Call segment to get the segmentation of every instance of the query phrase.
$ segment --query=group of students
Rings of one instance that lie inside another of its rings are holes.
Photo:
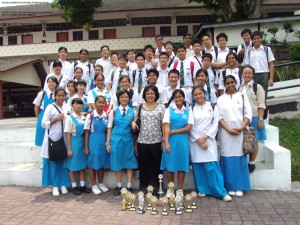
[[[109,190],[103,182],[105,169],[109,168],[116,173],[116,187],[113,194],[119,195],[122,187],[122,171],[127,170],[127,189],[132,190],[132,181],[135,168],[139,170],[139,189],[145,193],[147,186],[151,185],[158,191],[158,175],[165,169],[168,182],[174,182],[174,173],[177,172],[178,187],[177,194],[183,191],[185,173],[190,171],[191,162],[196,188],[200,196],[211,195],[227,201],[233,200],[230,196],[243,196],[243,191],[250,190],[249,172],[253,172],[255,168],[255,160],[258,150],[258,143],[254,153],[250,155],[249,163],[242,150],[243,131],[251,123],[257,133],[257,141],[267,139],[263,121],[266,95],[264,88],[259,82],[266,81],[273,85],[272,64],[274,60],[271,50],[257,44],[254,40],[261,38],[261,33],[244,29],[241,35],[245,41],[244,45],[237,54],[226,46],[228,39],[224,32],[216,37],[219,47],[212,46],[209,34],[201,36],[201,41],[197,40],[191,42],[191,35],[187,34],[183,37],[184,45],[177,47],[174,54],[173,42],[167,41],[163,46],[163,37],[159,35],[155,37],[157,48],[155,49],[150,45],[145,46],[144,53],[137,53],[133,50],[129,50],[126,55],[111,54],[108,46],[101,46],[102,58],[96,61],[95,67],[88,62],[88,51],[84,49],[80,50],[80,60],[71,64],[66,61],[67,49],[63,47],[59,48],[60,59],[53,62],[43,90],[39,93],[34,101],[36,115],[38,119],[36,133],[36,146],[42,146],[43,168],[42,187],[53,186],[53,196],[59,196],[59,186],[63,195],[68,192],[66,187],[72,186],[73,194],[88,193],[92,191],[96,195]],[[52,161],[48,159],[48,137],[55,141],[59,140],[64,135],[68,158],[61,161]],[[263,67],[268,68],[269,76],[261,79],[260,68],[257,62],[257,58],[269,65]],[[85,169],[89,168],[89,175],[92,185],[91,190],[85,186]],[[249,44],[244,36],[246,30],[253,41]],[[81,186],[77,186],[76,177],[78,171]],[[139,134],[135,137],[131,131],[139,129]],[[243,67],[239,69],[238,60],[243,60]],[[257,52],[272,56],[259,57]],[[220,144],[220,157],[218,153],[217,140]]]

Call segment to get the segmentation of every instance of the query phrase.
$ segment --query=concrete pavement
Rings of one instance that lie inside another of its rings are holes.
[[[300,192],[258,191],[250,191],[242,198],[234,197],[232,202],[227,203],[221,200],[211,197],[198,198],[197,201],[198,208],[192,213],[185,213],[182,215],[175,215],[171,212],[169,216],[161,216],[160,214],[162,207],[158,206],[159,215],[151,215],[148,211],[142,215],[129,211],[121,211],[120,196],[116,197],[110,192],[97,196],[90,194],[83,194],[80,196],[76,196],[71,193],[58,197],[53,197],[50,188],[43,189],[43,188],[12,186],[2,186],[0,189],[0,225],[26,224],[35,225],[43,224],[48,225],[62,225],[97,224],[110,225],[117,224],[148,225],[152,224],[169,225],[188,225],[197,224],[208,225],[227,224],[236,225],[240,224],[249,225],[295,225],[300,224]]]

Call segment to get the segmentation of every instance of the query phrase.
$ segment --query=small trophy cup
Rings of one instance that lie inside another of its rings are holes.
[[[175,208],[176,206],[175,214],[178,215],[182,215],[182,213],[183,213],[181,208],[182,202],[181,204],[182,198],[179,194],[177,197],[176,195],[175,202]]]
[[[153,186],[149,185],[147,188],[148,193],[154,194],[153,193],[154,189]]]
[[[193,200],[192,199],[192,204],[191,208],[193,209],[197,209],[197,206],[195,201],[197,197],[197,193],[194,191],[191,192],[191,193]]]
[[[136,195],[132,193],[131,192],[130,198],[131,206],[129,210],[132,211],[136,211],[135,203],[136,197]]]
[[[181,210],[184,210],[184,204],[183,206],[184,198],[182,191],[181,193],[180,191],[177,195],[181,197],[181,207],[180,205]]]
[[[146,210],[152,210],[151,200],[152,194],[151,193],[147,193],[146,196],[146,197],[148,204]]]
[[[159,200],[161,200],[163,196],[164,193],[163,188],[163,182],[162,178],[163,180],[163,175],[161,174],[158,175],[159,183],[159,191],[158,189]]]
[[[122,200],[121,205],[121,209],[122,211],[126,211],[127,210],[126,203],[126,198],[125,200],[126,196],[127,190],[126,188],[122,188],[121,191]]]
[[[168,198],[167,197],[163,197],[161,200],[163,205],[163,212],[162,210],[161,215],[166,216],[168,215],[168,212],[166,208],[167,208],[168,202]]]
[[[171,193],[169,199],[170,204],[169,211],[175,211],[176,210],[175,205],[175,194],[173,193]]]
[[[153,196],[152,195],[150,202],[151,200],[152,210],[150,214],[153,215],[157,215],[158,213],[157,208],[156,210],[157,199],[158,201],[157,197]]]
[[[138,206],[138,208],[137,213],[139,214],[143,214],[145,213],[144,206],[144,193],[142,192],[140,193],[139,191],[138,196],[138,203],[139,201]]]
[[[127,205],[127,209],[130,210],[131,206],[131,200],[130,202],[131,193],[132,192],[128,191],[126,193],[126,199],[128,203]]]
[[[191,194],[187,194],[185,197],[185,199],[187,203],[187,207],[185,211],[187,213],[192,213],[193,211],[193,209],[191,207],[193,199],[192,195]]]
[[[174,182],[169,182],[168,185],[168,187],[170,191],[170,193],[174,193],[174,190],[175,186]],[[167,197],[169,197],[168,195]]]

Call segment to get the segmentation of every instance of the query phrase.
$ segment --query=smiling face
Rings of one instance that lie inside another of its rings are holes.
[[[83,84],[78,84],[77,87],[77,92],[82,94],[83,93],[85,92],[86,86]]]
[[[182,61],[186,58],[186,50],[183,48],[179,48],[176,53],[178,58]]]
[[[56,75],[60,75],[61,73],[61,71],[62,67],[58,65],[53,68],[55,76]]]
[[[65,94],[64,90],[59,90],[55,96],[56,103],[60,106],[62,106],[66,98],[66,94]]]
[[[72,96],[75,94],[75,87],[73,83],[69,83],[67,86],[67,88],[71,97]]]
[[[148,79],[148,83],[151,84],[155,85],[157,81],[158,78],[156,74],[152,72],[150,72],[147,77]]]
[[[252,79],[254,75],[253,70],[251,68],[247,68],[247,67],[243,69],[243,74],[244,82],[247,83],[252,80]]]
[[[166,44],[165,48],[167,53],[170,55],[171,55],[174,49],[172,44]]]
[[[79,57],[81,62],[86,62],[88,60],[89,54],[87,52],[83,51],[84,52],[81,52]]]
[[[130,99],[127,93],[123,93],[120,97],[119,95],[119,99],[118,99],[120,104],[122,107],[126,107],[128,104]]]
[[[102,68],[98,66],[96,66],[94,70],[96,75],[96,73],[101,74],[103,73],[103,72]]]
[[[110,54],[110,52],[107,47],[104,47],[101,52],[101,56],[105,59],[108,59]]]
[[[127,57],[129,62],[134,62],[135,60],[135,56],[136,56],[135,52],[131,51],[129,53],[128,51]]]
[[[97,111],[103,111],[103,109],[106,104],[106,102],[104,98],[102,97],[99,98],[99,99],[95,101],[95,107]]]
[[[155,96],[156,98],[155,93],[153,90],[149,89],[145,94],[145,98],[147,103],[151,103],[155,102]]]
[[[228,57],[228,58],[227,62],[230,67],[233,67],[237,65],[237,62],[235,57],[233,56],[235,55],[230,54]]]
[[[103,76],[99,75],[99,77],[98,75],[95,81],[95,83],[98,88],[102,88],[104,84],[104,81]]]
[[[202,105],[205,101],[205,92],[203,92],[200,88],[196,88],[193,93],[193,96],[197,103],[198,104]]]
[[[169,78],[168,76],[169,84],[171,87],[176,87],[178,83],[179,79],[179,75],[175,73],[170,73]]]
[[[242,38],[246,44],[249,44],[251,39],[251,37],[249,33],[247,32],[243,34],[242,37]]]
[[[53,80],[49,78],[47,84],[48,84],[48,88],[51,89],[49,90],[53,92],[55,89],[57,85],[56,84]]]
[[[125,77],[120,81],[120,85],[123,90],[127,90],[130,86],[130,83],[127,77]]]
[[[158,48],[160,49],[162,46],[163,42],[163,38],[161,37],[157,37],[155,40],[155,42]]]
[[[179,109],[182,108],[184,101],[184,96],[180,94],[182,93],[177,92],[174,97],[174,99],[173,99],[178,109],[179,107]]]
[[[197,73],[196,80],[198,84],[198,85],[203,86],[205,83],[207,78],[204,72],[202,72],[198,74]]]
[[[82,110],[83,106],[83,105],[76,102],[73,104],[72,103],[72,107],[75,113],[78,113]]]
[[[262,42],[262,38],[258,35],[257,35],[255,36],[254,36],[252,41],[254,46],[254,47],[259,48]]]
[[[82,73],[82,69],[78,68],[77,68],[74,73],[75,78],[78,80],[80,80],[81,79],[83,74]]]
[[[224,83],[227,90],[228,91],[226,92],[231,94],[236,92],[236,87],[235,89],[236,83],[236,81],[232,78],[228,77],[230,78],[226,77]]]

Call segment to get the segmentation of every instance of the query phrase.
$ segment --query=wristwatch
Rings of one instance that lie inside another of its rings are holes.
[[[260,121],[263,121],[263,118],[259,118]]]

